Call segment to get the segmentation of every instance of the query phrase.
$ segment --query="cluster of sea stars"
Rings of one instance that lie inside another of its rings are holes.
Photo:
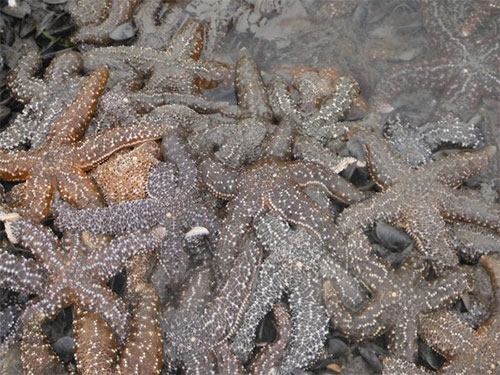
[[[233,65],[205,58],[206,30],[200,21],[187,17],[180,27],[176,18],[180,8],[157,0],[106,1],[93,7],[88,0],[74,0],[67,3],[79,28],[73,40],[100,45],[83,53],[66,52],[53,59],[42,79],[36,77],[41,65],[37,54],[29,53],[9,75],[9,89],[26,107],[0,136],[0,179],[9,183],[0,212],[10,244],[0,249],[0,287],[26,296],[25,301],[0,310],[0,356],[20,338],[23,367],[30,374],[77,372],[81,373],[158,374],[164,371],[200,374],[288,374],[297,369],[307,369],[324,356],[323,347],[329,328],[359,342],[385,335],[389,357],[384,360],[384,371],[426,372],[413,364],[418,355],[417,336],[447,359],[442,373],[494,372],[499,370],[498,314],[500,262],[495,252],[500,242],[500,205],[480,199],[474,191],[459,186],[487,165],[497,150],[492,146],[473,151],[459,151],[440,158],[433,153],[442,142],[470,148],[480,144],[473,121],[465,131],[456,117],[420,128],[409,135],[396,123],[386,129],[386,140],[364,121],[351,121],[352,108],[364,107],[355,78],[324,68],[283,68],[266,77],[246,49]],[[485,267],[496,299],[490,317],[476,332],[462,321],[453,304],[473,288],[475,276],[463,261]],[[370,243],[369,230],[385,222],[404,229],[416,250],[408,258],[394,265]],[[71,305],[74,348],[69,363],[61,360],[42,327]],[[244,4],[253,12],[269,16],[279,9],[279,2],[212,1],[219,19],[209,19],[209,34],[219,34],[233,17],[225,13]],[[207,91],[233,77],[237,104],[211,100]],[[137,27],[135,45],[107,46],[131,18]],[[257,327],[273,324],[277,333],[262,345]],[[109,280],[126,269],[124,292],[109,287]],[[186,11],[195,15],[208,1],[193,1]],[[442,9],[426,1],[426,13]],[[470,30],[477,25],[472,17],[467,23]],[[418,136],[410,146],[402,140]],[[387,93],[395,94],[389,79]]]

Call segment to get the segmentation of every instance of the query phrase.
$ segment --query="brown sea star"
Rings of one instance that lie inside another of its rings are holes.
[[[498,206],[491,206],[476,200],[472,200],[454,188],[486,166],[496,152],[496,147],[489,147],[477,152],[465,152],[449,156],[414,170],[400,159],[392,155],[385,141],[374,134],[358,132],[352,139],[356,139],[364,145],[368,169],[375,182],[383,191],[366,201],[344,210],[338,220],[340,231],[348,233],[359,228],[366,229],[379,219],[403,226],[406,232],[415,240],[417,248],[424,256],[432,261],[437,268],[456,265],[459,259],[450,247],[445,221],[463,221],[490,228],[498,232],[500,231],[500,218]]]
[[[96,314],[107,322],[121,340],[125,338],[129,315],[126,307],[121,300],[106,287],[106,282],[116,273],[122,269],[127,259],[136,254],[151,252],[157,250],[165,234],[164,227],[158,227],[149,232],[137,232],[117,238],[98,251],[91,247],[79,236],[69,232],[60,241],[50,229],[24,221],[18,221],[9,224],[16,239],[31,252],[35,259],[46,272],[47,277],[42,289],[37,293],[37,297],[29,302],[19,319],[17,325],[21,326],[32,319],[52,319],[64,308],[74,304]],[[6,340],[2,344],[0,352],[4,352],[15,339],[20,327]],[[18,271],[18,277],[26,282],[23,275],[29,275],[30,269],[22,268]]]
[[[441,52],[445,56],[426,59],[395,67],[376,87],[376,93],[373,99],[375,107],[385,112],[392,110],[391,102],[395,96],[403,92],[424,87],[433,90],[438,89],[445,90],[441,97],[438,111],[445,115],[449,112],[462,116],[467,111],[475,108],[481,98],[485,96],[495,98],[500,97],[499,57],[499,38],[497,34],[479,41],[469,38],[460,38],[460,33],[452,21],[450,12],[445,1],[423,0],[422,5],[422,14],[424,26],[431,37],[436,50]]]
[[[102,198],[94,184],[84,173],[119,149],[149,140],[161,138],[162,132],[161,128],[144,125],[122,128],[118,127],[83,140],[84,133],[95,109],[96,103],[106,84],[108,73],[107,68],[101,68],[89,76],[73,102],[54,126],[50,134],[40,149],[24,151],[0,152],[0,178],[9,181],[26,181],[19,206],[27,217],[36,221],[41,221],[49,215],[54,194],[57,190],[64,199],[78,207],[99,207],[103,205]]]

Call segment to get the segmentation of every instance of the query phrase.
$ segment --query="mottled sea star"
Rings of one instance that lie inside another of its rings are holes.
[[[477,40],[470,38],[461,38],[459,32],[452,21],[450,12],[445,1],[423,0],[421,5],[424,26],[431,37],[436,50],[441,52],[445,55],[441,57],[432,57],[419,62],[414,62],[395,67],[376,87],[376,93],[373,99],[375,107],[384,112],[392,111],[391,101],[397,94],[417,88],[444,89],[444,93],[440,96],[438,111],[444,115],[451,111],[460,116],[468,110],[474,110],[482,96],[498,98],[500,94],[499,59],[499,38],[497,34],[487,39]]]
[[[105,320],[120,339],[124,339],[129,316],[126,306],[104,284],[123,267],[128,258],[136,254],[155,251],[159,246],[165,234],[165,228],[158,227],[149,232],[138,232],[119,237],[103,248],[96,252],[78,236],[69,232],[60,241],[50,229],[24,221],[18,221],[9,224],[16,239],[33,254],[36,260],[46,272],[47,278],[40,290],[36,290],[37,297],[29,302],[16,323],[17,327],[1,345],[0,352],[4,353],[17,338],[23,325],[33,319],[53,319],[64,308],[74,304],[96,314]],[[22,267],[15,274],[21,281],[20,285],[33,280],[33,267],[28,261],[22,263]]]
[[[455,154],[425,165],[415,170],[391,153],[386,142],[374,134],[358,132],[352,139],[360,141],[364,146],[369,173],[382,191],[370,199],[344,210],[338,220],[340,230],[346,234],[358,228],[366,229],[379,220],[401,225],[416,243],[417,249],[438,268],[453,266],[458,263],[458,258],[450,246],[445,221],[463,221],[490,228],[500,233],[500,218],[498,206],[491,206],[476,200],[472,201],[459,190],[453,189],[486,166],[496,152],[496,147],[488,147],[480,151]]]

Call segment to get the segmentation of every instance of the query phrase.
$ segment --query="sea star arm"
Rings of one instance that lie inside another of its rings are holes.
[[[85,139],[82,143],[78,145],[75,151],[74,158],[77,165],[84,171],[88,170],[95,166],[100,162],[108,157],[115,152],[125,147],[132,146],[150,140],[155,140],[162,137],[164,131],[163,127],[146,125],[137,125],[133,126],[116,127]]]
[[[22,311],[19,304],[15,303],[2,309],[0,312],[0,339],[3,341],[16,327],[16,323]]]
[[[177,178],[177,187],[186,194],[194,194],[199,187],[198,169],[197,168],[196,163],[188,151],[184,141],[181,138],[179,132],[175,131],[168,131],[163,137],[161,147],[162,154],[164,158],[172,162],[176,165],[178,171]]]
[[[326,310],[322,303],[321,299],[318,278],[314,277],[306,277],[296,281],[297,283],[296,287],[289,294],[290,304],[293,308],[293,320],[292,337],[289,350],[279,370],[286,372],[291,371],[295,368],[304,368],[309,366],[318,357],[327,333],[328,322],[328,318]]]
[[[23,103],[27,103],[46,89],[44,82],[40,79],[34,77],[42,66],[42,60],[38,51],[31,50],[24,56],[20,59],[16,67],[9,74],[7,83],[10,91],[15,98]]]
[[[124,374],[160,374],[162,368],[163,358],[163,343],[158,319],[160,304],[159,298],[153,287],[149,284],[142,282],[133,290],[132,307],[131,330],[128,335],[127,340],[121,352],[120,360],[118,365],[119,373]]]
[[[294,188],[283,188],[282,190],[269,194],[269,201],[272,210],[277,212],[291,222],[307,229],[316,235],[320,240],[324,240],[330,245],[334,245],[339,240],[335,224],[333,215],[327,211],[322,209],[303,192]]]
[[[460,297],[467,291],[471,289],[473,284],[469,274],[465,271],[459,270],[443,276],[427,285],[421,287],[422,298],[421,299],[421,304],[427,309],[431,310],[440,308],[442,306],[448,305]]]
[[[351,336],[361,339],[365,337],[373,337],[377,335],[387,328],[387,323],[385,320],[385,308],[381,308],[382,306],[375,308],[380,302],[377,297],[369,301],[363,306],[361,310],[355,313],[351,311],[343,305],[341,298],[331,281],[327,280],[323,283],[324,293],[324,297],[326,308],[330,316],[332,326],[336,329]]]
[[[246,372],[241,362],[231,351],[231,348],[228,342],[224,342],[216,348],[217,363],[217,372],[221,375],[244,375]]]
[[[277,336],[276,340],[265,347],[257,354],[249,370],[250,374],[255,375],[266,374],[274,368],[278,368],[287,354],[290,342],[292,338],[292,319],[285,304],[281,302],[279,302],[274,305],[273,310],[274,320],[276,328]]]
[[[99,250],[92,253],[88,262],[90,266],[82,266],[83,270],[95,272],[98,278],[106,280],[110,278],[124,267],[129,258],[135,255],[155,251],[160,245],[165,235],[166,230],[162,227],[157,227],[149,232],[141,232],[133,233],[121,236],[111,241],[110,244]]]
[[[111,41],[110,33],[119,25],[126,22],[132,17],[134,9],[141,0],[113,0],[110,7],[108,16],[100,25],[92,25],[82,26],[72,38],[73,41],[78,42],[83,42],[99,44],[105,44]]]
[[[480,328],[478,332],[481,336],[488,335],[488,329],[491,333],[491,336],[496,335],[496,342],[499,343],[500,339],[500,334],[498,334],[500,325],[500,256],[496,255],[485,255],[479,261],[489,275],[491,284],[492,284],[495,302],[494,308],[489,318]]]
[[[375,94],[372,100],[373,106],[382,112],[389,112],[393,109],[391,105],[394,98],[402,92],[414,89],[420,89],[424,87],[431,90],[445,86],[455,75],[458,70],[450,62],[448,58],[437,58],[429,61],[422,62],[416,65],[413,63],[402,66],[398,66],[390,70],[385,74],[385,78],[378,83],[375,89]]]
[[[432,175],[438,181],[450,187],[455,187],[470,177],[476,174],[487,165],[492,159],[496,152],[496,146],[489,146],[479,151],[473,152],[463,152],[458,154],[454,154],[444,158],[425,165],[420,168],[418,172],[424,175]]]
[[[0,151],[0,178],[9,181],[22,181],[27,179],[32,172],[34,166],[36,161],[36,157],[33,151]]]
[[[443,51],[449,55],[453,55],[455,49],[460,49],[463,43],[460,37],[460,31],[454,23],[452,19],[450,9],[444,4],[439,2],[435,2],[431,0],[424,0],[422,3],[421,8],[423,23],[424,27],[431,37],[438,51]]]
[[[249,227],[254,216],[258,213],[261,208],[261,203],[258,197],[245,195],[244,197],[239,197],[232,202],[227,215],[222,224],[218,239],[214,256],[219,269],[217,271],[223,274],[228,272],[234,260],[238,253],[238,245],[243,235]]]
[[[151,90],[149,91],[143,90],[138,92],[134,92],[130,94],[130,99],[135,108],[143,110],[153,109],[165,105],[181,105],[186,106],[202,114],[219,113],[224,116],[232,118],[238,118],[241,114],[239,107],[230,103],[221,101],[213,101],[199,95],[192,94],[171,92]]]
[[[81,139],[84,135],[86,129],[94,113],[98,99],[102,95],[108,79],[109,71],[107,67],[102,67],[95,70],[91,75],[87,77],[83,85],[72,102],[68,107],[60,119],[55,123],[47,141],[53,144],[71,144]]]
[[[54,188],[53,181],[43,176],[36,175],[27,179],[23,187],[20,203],[21,209],[26,217],[38,222],[42,220],[50,214],[50,209],[53,198]]]
[[[54,351],[51,347],[42,328],[42,321],[37,318],[34,318],[26,323],[23,328],[23,331],[21,347],[21,357],[23,364],[24,373],[32,375],[37,374],[61,374],[66,373],[63,365]]]
[[[409,375],[430,375],[434,373],[423,369],[419,368],[414,364],[401,358],[393,357],[388,357],[383,360],[383,370],[382,375],[398,375],[402,374]]]
[[[89,375],[99,373],[105,374],[113,372],[113,364],[118,350],[118,346],[112,332],[107,323],[96,315],[76,308],[74,315],[73,331],[75,342],[75,357],[79,370],[82,375]]]
[[[207,234],[213,239],[217,233],[219,229],[219,221],[214,211],[206,206],[202,202],[198,202],[200,203],[194,206],[192,211],[190,210],[187,214],[187,220],[191,228],[196,227],[202,227],[207,229],[209,233]]]
[[[179,227],[180,224],[175,220],[168,222],[168,228],[167,235],[161,245],[158,259],[167,276],[167,285],[172,286],[179,285],[185,276],[190,264],[190,259],[188,253],[184,250],[182,233],[182,228]]]
[[[388,333],[388,350],[399,357],[401,357],[412,360],[416,359],[418,349],[417,338],[418,340],[417,329],[417,325],[413,317],[409,317],[405,314],[401,314],[401,319],[396,319],[395,325],[394,329],[390,329]]]
[[[358,229],[367,229],[374,223],[379,220],[390,221],[397,221],[397,218],[402,216],[407,207],[403,204],[400,204],[400,199],[397,191],[388,191],[383,194],[378,194],[364,201],[346,208],[340,215],[338,219],[338,227],[341,232],[345,234],[348,234]]]
[[[339,173],[346,169],[348,166],[357,161],[357,159],[350,157],[342,157],[332,152],[315,140],[309,137],[300,136],[295,139],[293,146],[293,156],[297,159],[322,165],[322,166],[335,173]]]
[[[322,259],[320,263],[320,275],[323,280],[329,280],[339,292],[339,295],[345,306],[354,308],[361,305],[364,300],[364,297],[361,292],[361,282],[347,271],[344,267],[345,267],[341,262],[336,259],[330,254],[326,254]]]
[[[295,125],[291,118],[287,117],[282,119],[272,135],[264,140],[263,146],[261,154],[265,157],[274,158],[282,160],[287,160],[292,152],[292,144],[294,140],[294,135]]]
[[[133,230],[144,230],[160,224],[161,220],[162,211],[156,200],[150,199],[119,203],[118,205],[93,210],[93,209],[74,210],[72,207],[62,202],[57,203],[55,210],[57,215],[56,224],[59,228],[68,230],[81,231],[87,230],[94,233],[107,234],[118,234]]]
[[[350,183],[345,180],[337,174],[321,165],[315,163],[302,161],[298,161],[286,167],[287,168],[294,181],[301,186],[318,185],[324,188],[328,194],[346,204],[350,204],[359,202],[365,198],[364,194],[358,190]]]
[[[484,227],[479,227],[476,225],[465,223],[455,223],[451,225],[450,234],[452,245],[460,258],[465,260],[468,263],[476,263],[482,255],[493,253],[500,254],[500,236]]]
[[[51,262],[57,262],[58,257],[57,244],[57,238],[53,232],[49,228],[26,221],[17,221],[10,224],[13,235],[18,240],[20,244],[28,249],[41,264],[51,264]]]
[[[276,264],[268,262],[263,263],[259,271],[255,287],[255,291],[252,293],[250,303],[244,315],[241,326],[238,329],[233,339],[232,351],[242,360],[246,361],[254,346],[255,330],[260,321],[263,319],[267,312],[271,310],[272,306],[280,297],[283,291],[284,287],[281,280],[283,271],[279,270]]]
[[[468,351],[479,346],[478,338],[475,331],[469,326],[465,322],[461,321],[459,316],[453,312],[445,310],[441,310],[428,314],[423,314],[419,316],[418,321],[419,332],[423,340],[441,354],[449,358],[463,355],[467,355]]]
[[[438,209],[431,206],[424,206],[414,211],[410,208],[402,215],[404,222],[404,227],[406,231],[415,242],[418,250],[428,259],[433,261],[436,266],[441,267],[448,267],[458,265],[458,258],[451,248],[451,242],[443,220]],[[431,233],[439,233],[439,236],[432,236]]]
[[[351,76],[343,76],[338,79],[332,93],[324,101],[321,106],[320,110],[316,112],[303,121],[298,122],[298,126],[305,134],[309,134],[315,138],[318,138],[313,132],[320,129],[329,129],[325,140],[338,138],[345,135],[348,129],[336,123],[344,118],[351,108],[359,94],[359,84]]]
[[[233,266],[216,292],[215,296],[204,313],[202,321],[202,330],[203,334],[208,336],[205,340],[211,345],[224,340],[232,336],[237,330],[250,303],[252,293],[256,284],[257,275],[262,258],[262,252],[250,232],[247,232],[240,245],[240,252],[234,262]]]
[[[171,40],[166,50],[168,54],[174,56],[180,60],[187,59],[191,59],[198,60],[200,57],[203,49],[204,37],[204,29],[201,23],[195,18],[189,17],[174,35]]]
[[[127,325],[129,322],[129,313],[125,304],[108,288],[99,284],[79,283],[78,288],[77,286],[79,296],[77,297],[76,304],[81,306],[82,308],[103,318],[108,323],[111,328],[118,336],[122,341],[126,337],[127,331]]]
[[[243,117],[249,117],[265,121],[273,121],[273,115],[265,87],[255,61],[246,50],[243,50],[236,66],[236,74],[235,83],[238,100],[238,104],[241,109]]]
[[[78,77],[83,67],[83,61],[81,57],[81,54],[75,51],[68,50],[54,57],[44,73],[44,80],[51,82],[54,84],[62,84],[70,78]]]
[[[191,62],[184,62],[185,65],[190,65],[195,77],[195,84],[201,88],[206,89],[213,88],[224,82],[230,81],[230,79],[232,76],[232,67],[225,63],[217,61],[203,60]]]
[[[496,204],[489,204],[480,199],[476,199],[457,190],[458,191],[451,191],[449,197],[447,197],[446,204],[440,208],[441,213],[446,220],[453,221],[461,221],[485,227],[491,229],[500,234],[500,206]]]
[[[365,156],[370,174],[377,184],[378,185],[385,189],[393,185],[401,179],[401,174],[403,174],[410,169],[408,166],[403,160],[396,157],[391,157],[392,154],[386,142],[376,135],[363,132],[356,132],[352,139],[360,142],[364,145],[365,151]]]
[[[285,79],[279,76],[274,76],[268,85],[269,100],[272,110],[275,117],[279,122],[283,121],[286,117],[295,122],[300,122],[300,117],[296,107],[296,103],[292,98],[289,91],[289,87]]]
[[[211,159],[207,159],[200,163],[200,168],[204,183],[205,183],[212,194],[221,199],[230,199],[234,198],[238,180],[239,173],[224,167],[219,163]]]
[[[57,188],[62,198],[77,208],[98,208],[104,206],[104,201],[96,186],[89,176],[87,176],[80,168],[72,168],[72,170],[66,170],[66,169],[58,171],[57,176]]]
[[[44,288],[46,280],[45,270],[37,263],[32,259],[25,258],[8,253],[2,249],[0,249],[0,287],[29,294],[38,294],[42,292]]]
[[[177,179],[175,167],[172,163],[160,162],[151,169],[147,182],[146,189],[148,196],[153,198],[158,201],[164,200],[168,202],[175,194],[175,190],[177,186]]]

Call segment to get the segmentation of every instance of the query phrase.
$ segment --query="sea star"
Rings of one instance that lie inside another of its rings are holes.
[[[458,190],[453,189],[466,179],[472,176],[488,164],[496,151],[496,147],[489,147],[477,152],[466,152],[455,154],[425,165],[415,170],[398,158],[392,155],[386,143],[374,134],[358,132],[352,139],[361,142],[365,149],[366,160],[370,174],[382,191],[369,200],[348,208],[341,213],[338,221],[340,230],[346,234],[358,228],[366,229],[379,220],[402,225],[407,233],[415,240],[417,249],[439,269],[458,264],[458,259],[450,246],[445,221],[463,221],[490,228],[498,232],[500,231],[499,206],[491,206],[477,200],[473,201]]]
[[[189,144],[197,152],[201,154],[214,154],[215,158],[224,164],[235,168],[247,163],[251,163],[261,155],[265,138],[271,134],[274,129],[272,122],[274,118],[269,102],[267,92],[256,64],[252,58],[244,48],[240,53],[240,57],[236,65],[235,74],[235,83],[239,115],[237,120],[231,121],[200,121],[189,137]]]
[[[258,324],[271,309],[274,303],[280,299],[283,292],[288,293],[290,308],[292,315],[292,327],[291,339],[285,356],[279,367],[278,373],[286,374],[295,368],[304,368],[311,364],[318,356],[327,332],[328,318],[321,296],[320,263],[325,252],[322,244],[303,229],[296,231],[292,231],[286,222],[277,215],[265,215],[255,221],[254,226],[257,236],[263,245],[270,253],[259,268],[256,284],[250,298],[250,303],[243,317],[242,324],[233,340],[233,350],[242,360],[246,361],[253,348],[255,331]]]
[[[165,235],[165,228],[158,227],[149,232],[137,232],[117,238],[101,249],[96,251],[77,235],[67,232],[61,241],[49,229],[26,221],[17,221],[9,224],[15,237],[22,245],[30,250],[36,260],[48,275],[42,289],[37,291],[37,298],[30,301],[17,322],[18,327],[9,338],[2,343],[0,352],[5,352],[9,345],[13,343],[20,331],[19,327],[32,319],[52,319],[64,308],[74,304],[98,315],[106,321],[122,341],[125,337],[129,316],[127,309],[121,300],[105,287],[105,283],[123,267],[128,258],[136,254],[155,251],[159,246]],[[32,267],[22,267],[16,274],[23,284],[34,279],[31,275]],[[24,261],[24,265],[30,265]]]
[[[83,64],[80,55],[75,52],[65,52],[55,57],[45,71],[43,79],[35,77],[42,65],[42,60],[38,52],[30,51],[27,55],[23,56],[16,67],[10,73],[8,80],[8,86],[13,96],[25,105],[22,113],[18,115],[9,127],[0,133],[0,149],[11,149],[29,143],[32,149],[37,149],[41,146],[52,129],[53,125],[71,102],[80,87],[82,80],[80,73]]]
[[[464,223],[454,223],[449,230],[451,235],[451,241],[454,248],[459,257],[467,262],[473,263],[478,261],[482,255],[493,253],[500,253],[500,236],[487,228],[474,226],[475,225]]]
[[[193,0],[185,7],[186,12],[190,15],[200,19],[203,23],[207,25],[208,44],[206,53],[212,55],[219,46],[222,40],[233,24],[238,32],[248,32],[253,33],[260,23],[264,23],[267,18],[274,15],[283,8],[281,1],[273,0],[262,1],[248,0]]]
[[[112,41],[110,33],[118,26],[132,18],[135,7],[142,1],[140,0],[111,0],[111,4],[105,6],[101,11],[107,13],[104,21],[99,24],[95,24],[96,19],[89,25],[82,25],[72,38],[75,43],[84,42],[96,44],[106,44]],[[79,6],[73,9],[75,12],[82,12]],[[95,6],[96,5],[92,2],[85,1],[90,5]]]
[[[27,217],[35,221],[41,221],[49,215],[54,194],[57,189],[64,199],[80,208],[87,207],[98,207],[103,205],[102,199],[94,184],[84,173],[119,149],[153,139],[161,138],[163,130],[159,127],[140,125],[134,127],[116,128],[82,140],[85,131],[92,116],[96,103],[104,88],[108,74],[107,68],[101,68],[89,76],[73,102],[54,126],[50,134],[40,149],[23,151],[0,152],[0,178],[9,181],[26,181],[22,198],[19,205]]]
[[[453,23],[446,1],[423,0],[422,5],[422,14],[424,26],[431,37],[436,51],[441,51],[445,56],[430,58],[395,67],[376,87],[376,93],[373,99],[375,107],[384,112],[392,111],[391,100],[400,93],[423,87],[433,90],[438,89],[444,90],[439,103],[438,112],[445,114],[449,112],[455,112],[461,116],[476,107],[480,99],[484,96],[496,98],[500,96],[500,78],[498,74],[499,62],[499,42],[498,35],[479,41],[468,38],[459,38],[460,32]]]
[[[103,47],[84,53],[83,57],[85,70],[93,70],[104,64],[110,66],[112,84],[117,82],[123,77],[128,82],[134,83],[137,79],[138,74],[143,76],[150,77],[141,92],[165,90],[169,92],[184,94],[197,94],[200,87],[205,88],[213,87],[230,76],[229,68],[226,64],[215,61],[209,61],[200,59],[204,44],[203,29],[202,25],[195,19],[188,19],[174,36],[166,50],[159,51],[152,48],[131,46]]]
[[[434,310],[451,303],[473,286],[466,271],[460,269],[430,282],[425,280],[425,266],[423,262],[409,261],[396,270],[392,270],[380,261],[370,258],[370,247],[361,233],[356,233],[348,240],[350,249],[347,256],[354,260],[351,265],[364,283],[370,290],[372,295],[369,301],[365,303],[359,311],[354,312],[344,306],[334,286],[328,281],[324,282],[325,294],[325,301],[334,328],[359,340],[377,336],[385,332],[389,335],[388,349],[394,354],[411,360],[415,358],[417,353],[417,334],[416,317],[423,313]]]
[[[44,374],[65,375],[68,373],[62,363],[54,352],[43,330],[42,325],[44,318],[43,312],[39,314],[33,314],[33,317],[24,324],[23,329],[21,347],[21,358],[23,366],[23,374],[30,375]]]
[[[481,257],[481,263],[490,276],[495,295],[494,307],[489,318],[478,330],[474,330],[469,326],[460,320],[459,316],[450,311],[443,310],[421,316],[418,323],[420,332],[423,340],[447,359],[444,366],[436,373],[444,375],[487,374],[497,374],[500,367],[499,357],[500,353],[500,317],[499,313],[500,289],[500,258],[495,254]],[[418,368],[412,363],[399,359],[389,358],[384,361],[384,374],[388,375],[403,372],[409,375],[427,375],[431,372]]]
[[[465,123],[451,113],[436,121],[430,122],[415,128],[398,113],[398,114],[388,121],[384,128],[385,136],[391,149],[402,156],[407,163],[414,167],[428,162],[432,160],[432,153],[442,146],[458,146],[464,148],[475,148],[480,145],[482,138],[476,124],[480,121],[480,116],[475,116]]]
[[[134,23],[137,29],[135,45],[140,46],[158,49],[163,49],[167,47],[173,35],[174,31],[187,16],[183,16],[181,7],[171,3],[164,3],[163,0],[143,0],[139,5],[134,16]]]
[[[151,168],[159,162],[160,152],[160,146],[154,141],[148,141],[138,146],[132,150],[114,154],[111,158],[93,170],[91,174],[99,188],[105,200],[108,205],[115,204],[125,201],[143,199],[147,198],[147,193],[146,188]]]
[[[209,100],[199,93],[200,88],[211,88],[228,79],[231,73],[228,65],[217,61],[208,61],[199,59],[204,43],[203,28],[199,22],[193,19],[188,19],[171,39],[168,48],[162,52],[148,47],[128,46],[101,48],[83,54],[85,70],[91,70],[102,64],[108,64],[111,68],[111,75],[112,87],[103,97],[100,104],[101,110],[101,117],[98,121],[101,128],[107,128],[110,118],[112,123],[132,120],[136,120],[138,115],[147,113],[160,106],[167,104],[175,104],[186,105],[202,113],[220,112],[234,117],[235,106],[225,102],[216,102]],[[140,81],[143,77],[149,77],[143,86]]]
[[[270,83],[270,98],[274,113],[279,119],[285,116],[290,116],[295,122],[299,133],[312,138],[323,144],[330,140],[339,138],[345,135],[348,129],[341,121],[345,119],[345,117],[352,107],[359,94],[359,86],[354,78],[347,76],[342,76],[337,79],[328,95],[324,96],[324,88],[317,87],[321,82],[319,78],[315,81],[309,80],[308,86],[299,81],[295,83],[301,94],[300,106],[291,96],[288,85],[284,79],[278,76]],[[311,95],[310,90],[316,91],[316,95]],[[318,105],[319,98],[322,98],[321,103]]]
[[[466,37],[473,35],[477,30],[482,25],[484,21],[491,18],[498,17],[500,10],[500,6],[498,2],[494,0],[478,0],[474,2],[474,6],[470,13],[467,16],[461,29],[462,35]]]
[[[290,92],[290,85],[280,76],[274,77],[269,84],[269,95],[274,114],[280,122],[278,129],[284,132],[290,128],[288,137],[293,138],[293,156],[298,159],[314,162],[339,173],[355,160],[351,158],[342,158],[325,146],[326,142],[339,140],[344,137],[351,126],[348,122],[342,122],[359,97],[359,86],[353,78],[348,76],[340,76],[328,69],[323,69],[318,71],[301,70],[292,77],[291,84],[299,93],[299,99],[294,99]]]
[[[57,208],[58,214],[56,225],[67,230],[89,231],[94,233],[107,234],[118,234],[125,233],[131,230],[148,229],[161,224],[167,228],[167,234],[161,246],[159,259],[160,263],[165,269],[170,280],[169,284],[174,285],[179,283],[185,275],[185,271],[189,266],[189,255],[184,249],[183,242],[193,240],[200,235],[206,235],[215,236],[218,222],[214,213],[203,203],[197,167],[195,162],[187,150],[181,138],[174,130],[163,135],[162,150],[165,161],[169,159],[170,163],[161,162],[154,166],[150,174],[147,187],[148,198],[126,202],[104,208],[96,209],[73,210],[64,205]]]
[[[217,363],[214,354],[218,347],[225,344],[227,339],[234,334],[235,330],[240,323],[244,312],[247,307],[255,280],[258,267],[261,261],[261,250],[252,236],[249,232],[240,244],[243,248],[227,275],[211,296],[212,274],[210,268],[203,266],[188,279],[183,290],[177,300],[177,308],[172,307],[163,314],[166,339],[167,357],[174,366],[176,362],[181,362],[189,373],[216,374]]]
[[[318,237],[333,246],[338,238],[335,228],[334,218],[332,214],[322,209],[303,192],[301,188],[314,185],[319,187],[332,197],[338,199],[344,203],[349,204],[361,201],[365,197],[356,188],[334,172],[318,164],[302,161],[295,161],[285,162],[278,159],[270,158],[261,160],[243,169],[241,173],[235,171],[224,169],[219,165],[210,160],[202,162],[201,167],[205,182],[211,192],[216,196],[223,199],[231,199],[227,215],[224,220],[217,244],[217,250],[215,256],[221,273],[227,272],[237,253],[235,252],[240,238],[256,217],[266,209],[277,212],[291,222],[309,229]]]

